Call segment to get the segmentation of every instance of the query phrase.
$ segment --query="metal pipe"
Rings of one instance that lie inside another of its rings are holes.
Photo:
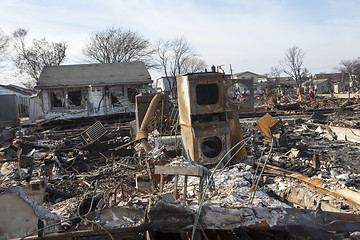
[[[152,149],[148,141],[148,127],[151,121],[151,120],[155,113],[157,106],[160,101],[165,100],[165,95],[163,94],[156,94],[150,103],[143,120],[141,124],[140,128],[136,135],[136,140],[140,140],[141,143],[145,151],[145,152],[149,152]]]

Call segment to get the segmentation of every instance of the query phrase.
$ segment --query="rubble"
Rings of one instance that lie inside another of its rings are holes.
[[[0,239],[6,239],[25,236],[29,234],[33,234],[38,228],[40,226],[44,227],[51,226],[51,228],[48,228],[40,233],[41,235],[47,233],[56,232],[60,230],[59,226],[53,224],[60,221],[59,215],[53,213],[36,201],[32,200],[26,196],[22,188],[20,187],[9,187],[4,193],[0,194],[1,214],[2,217],[0,221],[1,225],[1,234]]]
[[[144,123],[138,119],[132,129],[130,122],[113,119],[63,124],[49,121],[46,125],[17,128],[13,137],[1,143],[0,150],[1,173],[0,178],[0,212],[4,217],[14,213],[18,217],[8,223],[3,219],[0,239],[27,237],[31,239],[97,238],[128,239],[168,239],[164,236],[201,239],[201,235],[215,236],[219,239],[256,239],[254,235],[272,239],[266,234],[273,233],[283,240],[293,237],[301,230],[304,238],[357,238],[360,227],[360,170],[357,157],[360,151],[357,139],[360,124],[356,115],[357,103],[348,104],[340,110],[333,107],[341,100],[327,100],[321,105],[326,111],[310,111],[318,102],[301,103],[301,107],[277,107],[276,113],[266,112],[259,117],[253,117],[252,113],[241,113],[239,130],[244,135],[236,141],[239,147],[229,141],[217,158],[212,156],[212,143],[205,144],[211,154],[207,156],[190,155],[199,161],[190,161],[183,150],[195,148],[199,150],[207,137],[214,138],[223,127],[227,132],[221,140],[229,139],[234,125],[227,122],[235,119],[231,114],[220,112],[214,115],[192,117],[194,132],[184,137],[199,142],[185,149],[182,145],[177,109],[165,96],[152,103],[150,96],[139,98]],[[247,154],[235,157],[243,147]],[[148,115],[146,104],[154,105]]]

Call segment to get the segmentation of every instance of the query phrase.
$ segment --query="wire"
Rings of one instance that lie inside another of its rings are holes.
[[[20,240],[24,240],[25,238],[30,236],[36,233],[44,230],[48,228],[54,227],[62,223],[67,222],[71,220],[74,220],[79,218],[81,217],[77,216],[75,217],[69,218],[65,220],[52,224],[36,230],[32,232],[21,238],[20,239]]]
[[[258,175],[256,183],[253,194],[252,195],[250,203],[252,205],[257,189],[260,179],[263,173],[267,163],[269,159],[273,149],[273,142],[271,141],[270,151],[269,152],[265,161],[262,169],[259,175]]]
[[[25,238],[34,234],[41,231],[45,230],[45,229],[53,227],[65,222],[67,222],[71,220],[75,220],[76,219],[81,218],[80,214],[78,214],[79,216],[74,217],[66,219],[62,221],[52,224],[36,230],[32,232],[21,238],[20,239],[20,240],[24,240]],[[91,187],[93,183],[92,183],[86,191],[83,198],[80,202],[79,206],[78,205],[78,210],[79,212],[79,207],[81,204],[86,196],[86,194]],[[94,193],[92,200],[93,200],[95,194]],[[92,204],[91,202],[91,206],[92,208]],[[87,215],[89,213],[88,211]],[[90,209],[89,212],[91,209],[90,207]]]
[[[85,215],[81,216],[80,211],[80,207],[83,201],[84,201],[88,191],[91,188],[92,184],[89,187],[85,193],[83,198],[80,202],[77,209],[78,216],[83,220],[85,221],[96,225],[103,229],[109,236],[112,240],[116,240],[114,238],[109,231],[100,224],[94,221],[90,220],[89,220],[85,217],[90,213],[92,208],[93,202],[97,188],[97,183],[98,181],[95,182],[95,187],[92,198],[90,206],[88,211]]]
[[[266,166],[266,164],[269,158],[273,148],[273,138],[268,137],[264,132],[260,132],[262,136],[263,136],[269,140],[271,144],[269,153],[261,172],[260,173],[258,177],[256,176],[257,173],[260,166],[258,165],[257,165],[254,176],[253,180],[253,184],[256,177],[257,177],[256,185],[255,185],[253,195],[252,193],[250,204],[252,205],[253,200],[255,196],[257,189],[260,178],[263,173],[264,170]],[[260,157],[259,160],[260,161],[263,156],[265,149],[262,152]],[[254,185],[252,185],[252,186],[253,187]]]
[[[162,100],[161,113],[160,120],[161,118],[160,125],[160,136],[164,135],[163,134],[163,128],[164,114],[164,100]]]
[[[255,171],[255,172],[252,179],[252,183],[254,183],[257,175],[258,170],[260,166],[258,165],[257,164]],[[265,149],[263,149],[259,159],[262,159],[263,155],[265,151]],[[252,186],[253,188],[253,185]]]
[[[192,230],[192,233],[191,240],[194,240],[195,234],[199,220],[201,211],[205,200],[207,190],[213,183],[213,177],[216,171],[220,166],[229,153],[241,144],[245,142],[247,143],[254,135],[253,135],[249,137],[245,139],[244,139],[236,144],[227,152],[224,155],[215,167],[209,178],[208,182],[202,195],[202,197],[200,201],[198,211],[196,215]],[[237,152],[241,150],[245,145],[244,143],[237,151]],[[230,160],[237,154],[234,154],[227,163],[231,161]]]
[[[93,182],[86,191],[83,198],[78,206],[77,210],[78,216],[67,219],[56,223],[51,225],[46,226],[40,229],[38,229],[27,235],[21,238],[20,240],[24,240],[25,238],[34,234],[40,231],[42,231],[48,228],[53,227],[65,222],[79,218],[83,220],[96,225],[103,229],[110,237],[113,240],[115,240],[111,234],[108,230],[98,223],[94,221],[89,220],[80,215],[79,209],[81,204],[84,200],[87,194],[87,193],[93,184],[95,182]],[[89,210],[88,211],[84,216],[88,215],[90,212],[92,207],[95,194],[97,187],[97,180],[95,183],[95,189],[93,194],[92,199]]]
[[[234,153],[226,163],[221,170],[223,170],[229,163],[233,158],[235,156],[242,150],[243,146],[244,146],[246,145],[249,140],[250,142],[250,140],[253,136],[250,137],[245,139],[246,140],[244,144]]]
[[[193,227],[192,232],[191,240],[194,240],[195,232],[197,227],[201,212],[205,199],[206,195],[206,191],[210,188],[213,183],[213,177],[216,171],[220,166],[229,153],[230,153],[241,144],[242,144],[240,148],[238,149],[234,155],[232,155],[225,165],[224,165],[222,169],[226,167],[226,166],[239,151],[246,145],[249,140],[256,136],[264,136],[263,132],[260,134],[254,134],[248,138],[244,139],[236,144],[227,152],[224,155],[219,162],[215,167],[209,178],[208,182],[202,195],[201,202],[200,200],[198,211],[196,215]],[[272,140],[270,140],[271,144],[271,152],[272,150]],[[266,138],[270,139],[269,137],[265,135]]]

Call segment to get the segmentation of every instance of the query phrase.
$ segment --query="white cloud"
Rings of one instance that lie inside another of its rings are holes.
[[[123,0],[61,1],[46,1],[4,0],[0,9],[0,28],[9,33],[18,27],[29,28],[29,37],[43,37],[55,41],[66,40],[69,44],[69,63],[75,63],[80,61],[81,50],[90,33],[114,26],[135,31],[154,42],[160,39],[171,39],[184,35],[193,45],[209,66],[213,64],[217,65],[224,64],[226,70],[231,63],[235,72],[249,70],[260,73],[268,72],[271,66],[275,66],[283,57],[285,50],[293,45],[297,45],[306,51],[305,65],[318,71],[329,71],[329,66],[337,65],[341,60],[354,58],[360,50],[360,46],[357,42],[360,34],[356,30],[360,26],[360,21],[357,15],[360,5],[359,1],[352,0],[336,1],[330,0],[310,1],[270,0],[211,0],[207,1],[199,0],[168,1],[164,0],[139,0],[127,1]]]

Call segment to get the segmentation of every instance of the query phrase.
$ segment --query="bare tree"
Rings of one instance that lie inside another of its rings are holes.
[[[281,67],[274,66],[276,67],[271,67],[270,72],[270,76],[272,77],[277,81],[281,80],[280,79],[280,77],[282,70],[279,68]]]
[[[110,63],[119,62],[128,62],[141,61],[145,63],[148,68],[155,68],[156,66],[153,60],[153,56],[155,51],[151,45],[150,41],[146,39],[137,33],[129,30],[124,31],[119,28],[111,27],[113,28],[108,28],[103,31],[93,33],[90,37],[90,39],[83,49],[83,53],[90,62]]]
[[[0,62],[1,62],[7,59],[8,53],[8,51],[10,39],[7,35],[2,32],[0,28]]]
[[[302,76],[303,76],[305,72],[305,68],[303,67],[303,63],[304,55],[305,55],[304,51],[297,46],[294,46],[285,51],[285,56],[284,60],[280,62],[281,67],[283,72],[293,78],[296,82],[298,87],[301,87],[302,81]]]
[[[171,91],[173,96],[176,96],[176,92],[177,90],[176,85],[176,81],[175,76],[183,73],[198,72],[204,70],[207,66],[204,60],[200,59],[196,52],[189,43],[184,37],[180,37],[173,40],[168,40],[166,41],[160,40],[157,44],[156,50],[157,54],[157,60],[166,78]]]
[[[302,80],[306,80],[310,78],[311,78],[311,72],[305,67],[304,67],[301,72],[301,78]]]
[[[204,71],[207,66],[206,62],[200,58],[194,57],[195,58],[188,59],[188,60],[184,62],[183,67],[183,72],[190,73],[199,72]]]
[[[44,66],[54,66],[59,65],[65,60],[66,56],[67,44],[64,42],[48,42],[45,38],[39,39],[33,39],[30,47],[25,41],[28,31],[24,29],[18,28],[13,34],[14,42],[14,46],[17,54],[14,60],[15,65],[22,71],[27,73],[36,83]]]
[[[360,81],[360,58],[352,60],[344,60],[340,62],[340,66],[339,70],[344,73],[349,77],[349,80],[356,80],[358,83],[359,85]]]
[[[351,74],[352,74],[353,70],[353,60],[344,60],[340,62],[340,65],[339,70],[344,73]]]

